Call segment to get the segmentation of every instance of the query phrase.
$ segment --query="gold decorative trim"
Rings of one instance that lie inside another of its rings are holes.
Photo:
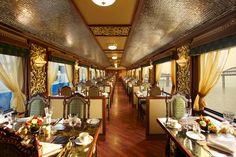
[[[44,48],[40,46],[35,44],[31,44],[30,47],[30,65],[31,69],[30,78],[30,94],[31,96],[38,93],[42,93],[46,92],[46,66],[45,66],[46,64],[41,67],[39,67],[35,66],[35,60],[39,58],[42,59],[44,60],[42,61],[47,61],[46,58],[46,48]]]
[[[76,61],[74,67],[74,71],[73,82],[74,86],[77,86],[79,83],[79,70],[80,72],[79,65],[79,61]]]
[[[131,26],[90,26],[91,31],[92,31],[95,36],[128,36],[131,28]]]
[[[190,70],[190,61],[189,52],[190,50],[189,45],[185,45],[180,47],[177,49],[177,54],[179,58],[184,57],[187,59],[186,64],[183,66],[181,66],[177,64],[177,73],[176,71],[177,77],[177,92],[182,94],[189,95],[190,95],[191,91],[190,92],[191,86]]]

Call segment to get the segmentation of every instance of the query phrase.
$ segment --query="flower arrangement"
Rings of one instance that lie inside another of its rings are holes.
[[[35,132],[39,130],[40,126],[42,126],[44,119],[43,117],[38,116],[34,116],[32,117],[25,122],[25,127],[29,129],[31,132]]]
[[[216,127],[211,121],[211,120],[206,118],[206,117],[201,116],[195,120],[200,126],[202,130],[207,131],[209,131],[215,133],[217,132],[217,128]]]

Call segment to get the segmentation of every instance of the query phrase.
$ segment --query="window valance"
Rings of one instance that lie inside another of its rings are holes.
[[[175,59],[175,56],[173,55],[165,57],[164,57],[153,62],[153,65],[158,64],[159,64],[170,61]]]
[[[196,56],[200,54],[206,53],[212,51],[222,49],[231,47],[236,46],[236,36],[234,35],[235,36],[230,36],[217,40],[214,41],[197,47],[191,49],[190,51],[190,55],[192,56]]]
[[[71,61],[57,57],[50,55],[49,56],[48,60],[54,62],[66,64],[74,65],[74,63],[75,62]]]
[[[8,44],[4,43],[0,43],[0,54],[11,55],[13,56],[24,57],[28,56],[30,53],[29,49],[23,48]]]

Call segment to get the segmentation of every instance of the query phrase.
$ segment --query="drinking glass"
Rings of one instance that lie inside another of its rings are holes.
[[[230,124],[233,123],[235,114],[233,112],[225,111],[224,113],[223,111],[223,116],[224,120],[229,122]]]
[[[49,124],[51,123],[51,118],[53,113],[53,109],[51,106],[50,108],[46,107],[45,110],[46,119],[46,123]]]

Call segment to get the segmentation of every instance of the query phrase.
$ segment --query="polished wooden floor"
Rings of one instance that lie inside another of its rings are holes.
[[[164,154],[165,150],[166,140],[162,139],[156,139],[146,140],[145,135],[145,122],[137,120],[137,112],[135,108],[132,108],[132,106],[129,102],[128,96],[126,94],[121,82],[117,82],[115,87],[114,96],[112,107],[110,111],[110,121],[107,121],[107,128],[106,137],[105,141],[99,140],[98,143],[98,157],[163,157],[166,155]]]

